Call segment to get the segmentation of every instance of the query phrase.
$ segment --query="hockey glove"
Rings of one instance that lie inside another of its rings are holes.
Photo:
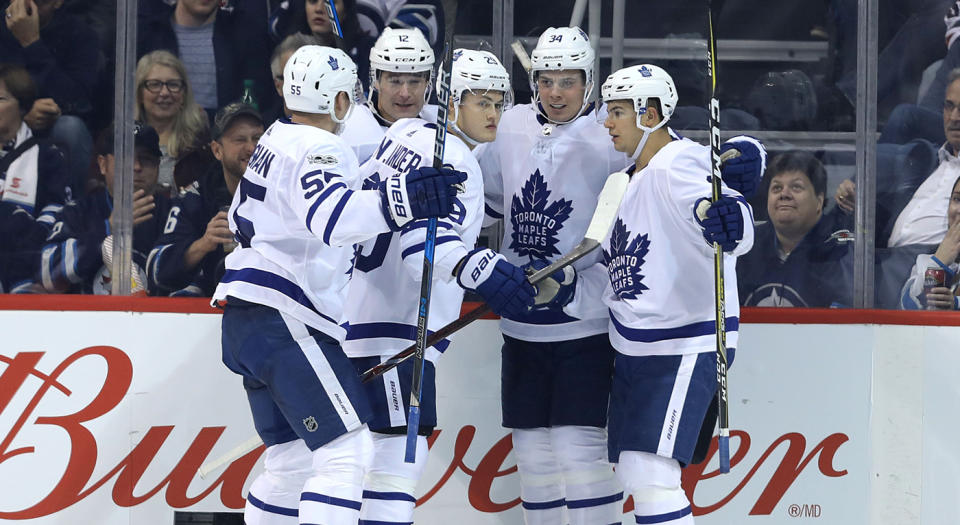
[[[739,136],[732,138],[721,146],[721,154],[732,149],[739,151],[740,155],[724,162],[722,166],[722,179],[727,186],[739,192],[747,199],[752,197],[760,183],[765,169],[766,153],[764,146],[755,138],[746,136]]]
[[[459,185],[465,181],[467,176],[464,172],[445,167],[438,170],[432,167],[422,167],[406,172],[392,175],[379,185],[382,196],[383,213],[392,231],[400,231],[404,225],[413,220],[434,217],[445,217],[451,213]]]
[[[537,291],[534,308],[561,309],[572,301],[576,287],[577,275],[575,269],[571,266],[567,266],[562,269],[556,271],[551,275],[534,286]],[[522,268],[526,275],[530,276],[537,271],[549,266],[549,261],[538,259],[526,264]]]
[[[704,210],[698,208],[697,212],[703,229],[702,233],[705,240],[712,246],[714,242],[718,243],[724,252],[729,252],[735,249],[738,242],[742,239],[744,232],[744,220],[738,200],[729,196],[724,196],[708,206],[703,205]]]
[[[528,282],[522,269],[508,262],[504,256],[486,248],[478,248],[467,254],[458,266],[457,281],[463,288],[474,291],[479,294],[495,313],[503,317],[511,318],[524,313],[534,304],[535,288]]]

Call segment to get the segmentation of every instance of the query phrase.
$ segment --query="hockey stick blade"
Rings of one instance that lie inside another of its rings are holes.
[[[529,75],[532,69],[532,63],[529,55],[520,40],[515,40],[511,45],[511,49],[523,68],[527,73]]]
[[[545,279],[555,272],[573,263],[599,247],[601,242],[610,230],[616,217],[619,206],[629,182],[629,176],[623,172],[617,172],[609,176],[598,198],[598,203],[583,240],[572,250],[548,266],[530,275],[527,280],[533,285]],[[458,319],[446,325],[430,335],[427,341],[427,347],[432,346],[483,316],[490,309],[486,304],[482,304]],[[361,376],[362,382],[367,382],[394,368],[414,355],[416,344],[407,348],[364,372]]]
[[[255,435],[216,459],[201,466],[198,472],[199,476],[204,479],[212,472],[224,465],[232,462],[238,458],[247,454],[263,444],[259,436]]]

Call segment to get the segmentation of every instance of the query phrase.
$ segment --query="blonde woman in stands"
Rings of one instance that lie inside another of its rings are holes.
[[[160,147],[162,153],[158,184],[172,189],[188,184],[193,181],[174,181],[174,166],[176,161],[209,141],[209,124],[205,111],[195,102],[184,64],[175,56],[166,50],[157,50],[144,55],[138,62],[135,74],[136,90],[135,119],[146,122],[159,133]]]

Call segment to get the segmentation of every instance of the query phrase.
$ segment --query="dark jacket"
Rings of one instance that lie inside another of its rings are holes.
[[[217,84],[217,106],[221,107],[241,98],[244,79],[253,79],[255,88],[254,96],[259,104],[270,105],[276,98],[269,67],[269,59],[272,49],[267,32],[267,17],[265,4],[261,2],[232,2],[228,9],[222,9],[217,13],[214,25],[213,42]],[[172,20],[174,8],[158,0],[139,0],[137,56],[141,57],[154,50],[165,49],[180,57],[180,51]],[[268,112],[272,108],[260,106],[260,112]]]
[[[109,282],[95,282],[104,263],[101,253],[101,246],[105,238],[111,234],[109,220],[113,207],[112,198],[105,188],[101,188],[90,193],[81,200],[66,205],[55,217],[55,223],[43,249],[39,280],[47,291],[54,292],[70,292],[93,293],[100,287],[109,288]],[[152,218],[134,228],[132,261],[141,269],[145,267],[148,253],[162,233],[171,205],[171,200],[162,193],[155,193],[155,207]]]
[[[40,257],[40,250],[49,232],[49,226],[38,221],[23,209],[13,203],[0,201],[0,293],[14,293],[25,287],[29,287],[33,283]]]
[[[21,64],[27,69],[37,86],[39,98],[53,98],[64,114],[85,116],[92,111],[91,97],[98,77],[99,55],[99,42],[96,34],[76,17],[64,11],[57,11],[48,25],[40,30],[40,39],[24,49],[4,24],[0,24],[0,61]],[[5,8],[8,2],[2,2]]]
[[[35,206],[31,209],[26,209],[34,218],[38,218],[42,215],[48,215],[53,211],[58,211],[61,205],[71,200],[73,196],[69,187],[69,177],[66,167],[63,152],[51,142],[41,138],[36,145],[39,149],[37,163],[37,169],[39,176]],[[14,166],[6,171],[0,171],[0,184],[11,184],[16,175]]]
[[[852,305],[853,270],[853,252],[852,235],[846,230],[837,230],[832,222],[824,216],[782,262],[778,253],[779,244],[771,221],[756,225],[754,245],[751,251],[739,258],[737,264],[737,277],[741,306],[823,307]]]
[[[148,288],[153,295],[187,295],[211,297],[224,271],[224,259],[226,254],[221,245],[206,255],[196,267],[191,269],[184,266],[184,256],[192,243],[204,235],[208,222],[225,206],[229,206],[232,200],[223,177],[221,165],[217,162],[196,182],[183,191],[174,201],[167,220],[165,232],[158,240],[149,257],[147,268]]]

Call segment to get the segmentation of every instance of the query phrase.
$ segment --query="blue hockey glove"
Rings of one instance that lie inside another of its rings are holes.
[[[445,217],[451,213],[459,185],[465,181],[467,176],[464,172],[445,167],[439,170],[432,167],[422,167],[406,172],[392,175],[379,185],[382,196],[383,214],[393,231],[400,231],[404,225],[413,220],[434,217]]]
[[[534,285],[537,291],[534,308],[561,309],[572,301],[576,287],[577,275],[575,269],[571,266],[567,266],[562,269],[556,271],[544,280]],[[549,266],[549,261],[538,259],[521,266],[527,276],[531,275],[537,271]]]
[[[744,222],[742,213],[737,199],[729,196],[723,196],[717,201],[709,205],[704,214],[700,214],[703,237],[711,247],[715,241],[720,245],[723,251],[728,252],[734,250],[744,234]]]
[[[746,136],[736,136],[721,145],[721,155],[725,152],[734,149],[740,152],[739,156],[725,161],[722,166],[722,178],[726,185],[742,194],[747,200],[753,196],[760,183],[765,170],[766,152],[762,144],[755,138]]]
[[[457,274],[457,281],[463,288],[477,292],[497,315],[509,318],[524,313],[534,304],[535,288],[528,282],[522,269],[508,262],[504,256],[486,248],[478,248],[467,254],[460,264]]]

